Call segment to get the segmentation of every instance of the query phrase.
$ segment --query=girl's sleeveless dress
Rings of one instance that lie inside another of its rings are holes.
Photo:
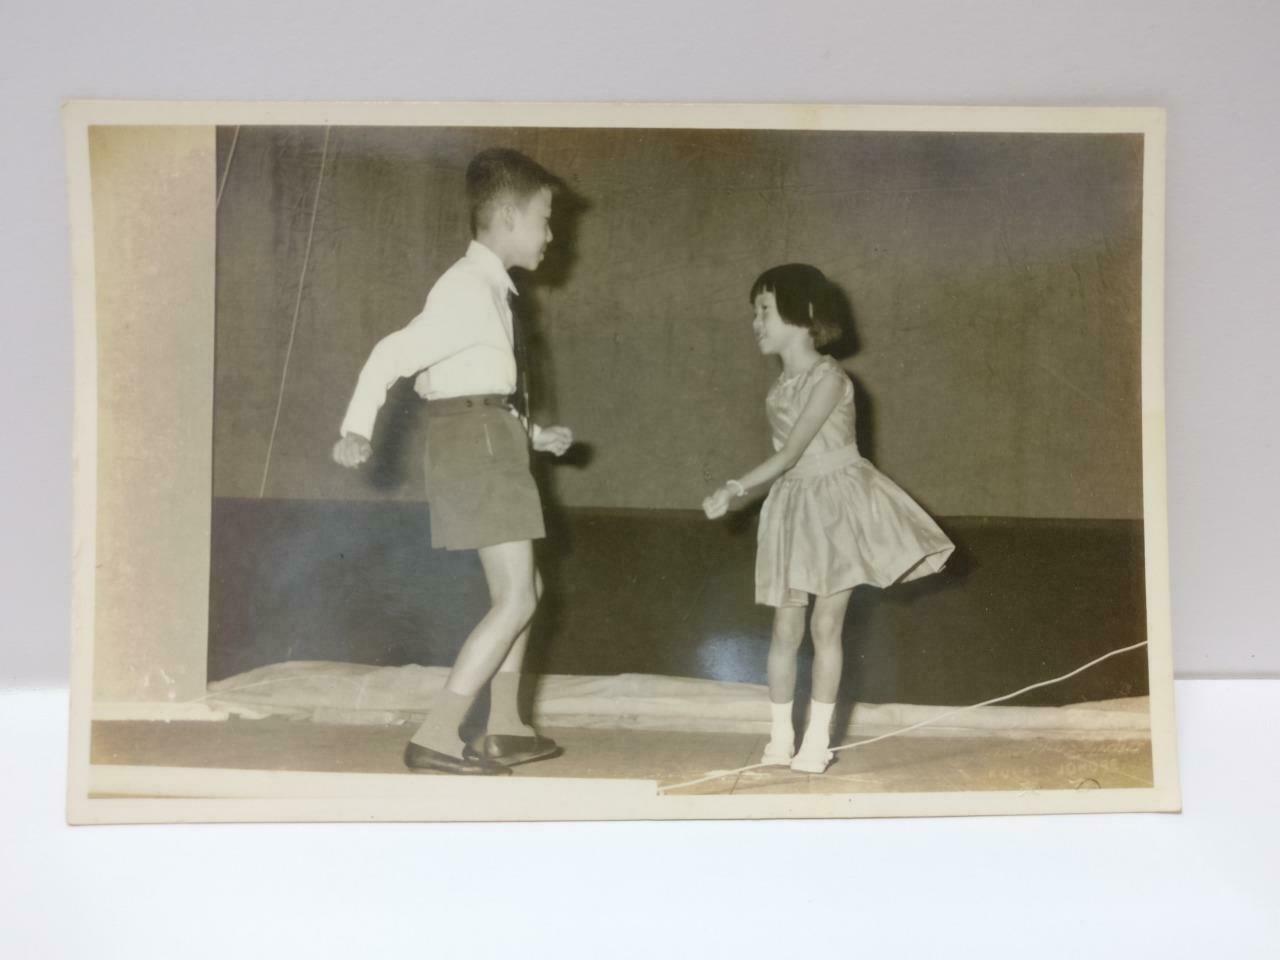
[[[843,383],[843,396],[794,467],[775,482],[764,503],[759,520],[755,602],[776,607],[806,604],[808,594],[824,596],[865,583],[883,587],[941,571],[955,546],[912,498],[859,454],[856,443],[853,384],[841,367],[827,356],[801,375],[780,378],[769,391],[766,407],[775,449],[781,449],[816,385],[826,377],[838,377]]]

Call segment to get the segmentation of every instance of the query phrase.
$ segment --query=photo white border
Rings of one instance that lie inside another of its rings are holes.
[[[72,101],[63,106],[71,228],[75,344],[73,585],[71,699],[67,810],[70,823],[249,821],[420,821],[897,817],[1152,811],[1175,812],[1180,809],[1174,722],[1169,584],[1163,332],[1165,172],[1165,112],[1158,108],[858,106],[824,104],[628,103],[316,103]],[[976,133],[1141,134],[1144,138],[1142,273],[1142,394],[1144,531],[1153,787],[1116,790],[1028,791],[741,796],[660,795],[655,782],[519,777],[495,781],[396,775],[320,774],[90,765],[97,512],[97,331],[88,131],[90,126],[226,126],[279,125],[843,130]],[[91,792],[138,793],[149,791],[172,796],[122,799],[89,796]]]

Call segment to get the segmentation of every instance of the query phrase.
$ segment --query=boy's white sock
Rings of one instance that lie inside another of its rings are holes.
[[[455,757],[461,757],[463,745],[459,732],[459,728],[475,699],[475,694],[467,695],[454,693],[446,687],[438,693],[425,720],[411,738],[413,743]]]
[[[486,733],[499,735],[531,737],[536,735],[536,730],[521,720],[519,712],[518,699],[521,673],[500,671],[492,679],[490,687],[490,702],[489,717]]]

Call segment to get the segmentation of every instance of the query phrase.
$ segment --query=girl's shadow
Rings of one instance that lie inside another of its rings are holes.
[[[839,284],[831,283],[831,305],[834,318],[840,329],[840,337],[823,350],[843,365],[859,352],[862,345],[857,334],[854,309],[846,291]],[[874,434],[875,430],[874,409],[870,398],[859,380],[853,378],[855,411],[855,427],[858,446],[863,456],[874,462],[875,456]]]

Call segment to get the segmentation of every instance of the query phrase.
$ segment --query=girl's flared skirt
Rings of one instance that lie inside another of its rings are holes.
[[[806,594],[824,596],[867,583],[881,588],[941,571],[955,547],[928,514],[894,482],[851,448],[805,459],[773,485],[760,513],[756,573],[756,603],[777,607],[807,603]]]

